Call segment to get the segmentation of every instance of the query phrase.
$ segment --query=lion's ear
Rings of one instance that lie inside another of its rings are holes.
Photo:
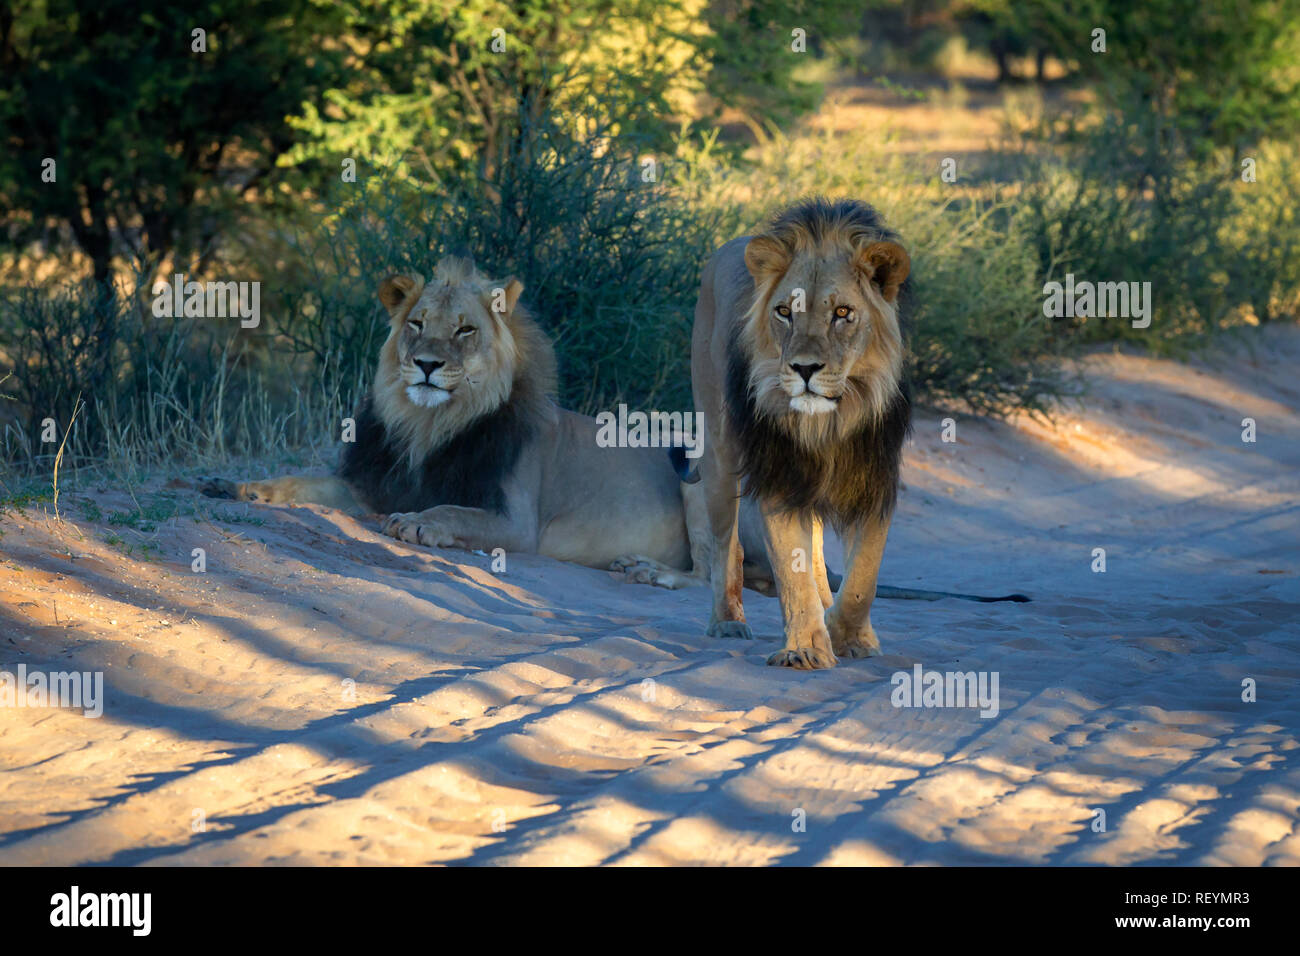
[[[744,257],[746,266],[753,278],[759,280],[783,273],[789,267],[792,257],[785,244],[769,236],[758,236],[751,239],[745,249]]]
[[[910,256],[902,246],[890,241],[877,241],[866,246],[859,254],[859,265],[877,287],[886,301],[892,304],[896,299],[900,288],[910,271]]]
[[[512,314],[521,295],[524,287],[521,281],[512,276],[503,281],[490,283],[487,290],[487,307],[495,315],[502,317]]]
[[[391,316],[395,316],[403,306],[423,288],[424,282],[420,276],[397,274],[384,279],[379,285],[378,294],[381,302],[389,312]]]

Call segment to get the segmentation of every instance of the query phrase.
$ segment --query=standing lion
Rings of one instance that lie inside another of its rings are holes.
[[[768,658],[768,664],[809,669],[835,666],[837,656],[864,657],[880,650],[869,616],[896,496],[902,445],[910,426],[910,403],[903,375],[904,344],[899,315],[910,267],[910,256],[874,210],[863,202],[813,199],[784,210],[762,235],[732,240],[714,255],[704,269],[693,334],[692,373],[695,402],[709,424],[709,437],[698,469],[704,485],[711,536],[713,606],[708,634],[721,637],[751,637],[742,605],[742,547],[737,535],[740,494],[758,498],[765,542],[784,619],[785,647]],[[847,570],[833,603],[823,555],[822,527],[829,520],[844,540]]]

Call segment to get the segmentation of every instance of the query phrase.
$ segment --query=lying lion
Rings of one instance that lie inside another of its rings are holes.
[[[429,284],[415,276],[394,276],[381,283],[378,296],[390,315],[391,332],[382,348],[373,388],[356,415],[355,441],[344,445],[337,474],[326,477],[295,476],[241,483],[212,479],[201,489],[209,496],[267,503],[315,503],[355,513],[385,513],[384,532],[398,539],[427,546],[537,553],[587,566],[620,571],[627,579],[669,588],[706,583],[708,562],[702,488],[682,484],[662,449],[598,447],[596,419],[559,408],[549,397],[555,392],[556,364],[552,344],[519,302],[523,284],[516,280],[489,281],[467,259],[443,258]],[[752,557],[742,573],[748,586],[769,593],[772,586],[753,505],[746,525]],[[688,521],[700,530],[688,534]]]

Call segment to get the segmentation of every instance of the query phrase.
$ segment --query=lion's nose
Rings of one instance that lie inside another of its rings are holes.
[[[810,384],[811,377],[826,366],[823,364],[799,364],[791,363],[791,368],[802,377],[806,385]]]
[[[441,361],[415,359],[414,362],[424,373],[427,381],[433,372],[442,367],[445,363]]]

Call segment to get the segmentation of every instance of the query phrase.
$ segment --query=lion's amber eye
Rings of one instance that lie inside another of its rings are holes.
[[[459,337],[468,335],[476,331],[475,327],[466,325],[457,329],[455,334]]]
[[[780,305],[776,307],[776,314],[784,319],[789,319],[791,315],[791,311],[789,307],[785,305]]]
[[[851,317],[854,311],[848,306],[839,306],[834,311],[835,317],[841,319],[847,319]]]

